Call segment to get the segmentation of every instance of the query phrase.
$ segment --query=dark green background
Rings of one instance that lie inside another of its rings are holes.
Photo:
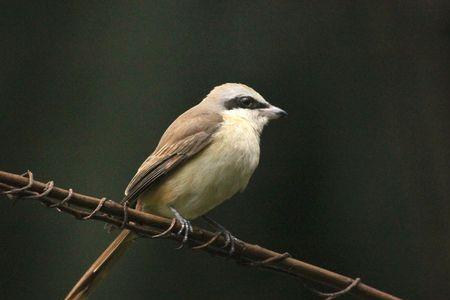
[[[212,215],[242,239],[292,254],[301,259],[350,276],[362,278],[364,282],[407,299],[445,299],[449,296],[450,238],[450,112],[450,11],[446,1],[376,1],[356,2],[338,1],[270,2],[144,1],[66,4],[34,2],[11,5],[1,4],[0,49],[0,169],[20,173],[30,168],[40,180],[54,179],[57,185],[93,195],[120,199],[129,179],[156,144],[163,131],[176,116],[199,101],[213,86],[226,82],[243,82],[253,87],[274,104],[288,110],[289,118],[272,123],[263,134],[261,162],[246,191],[215,210]],[[0,202],[0,299],[60,299],[114,236],[106,234],[100,223],[75,221],[72,217],[24,201],[13,207],[5,197]],[[230,262],[185,250],[176,252],[172,242],[140,240],[112,272],[110,278],[94,292],[94,299],[315,299],[295,280],[278,274],[240,267]]]

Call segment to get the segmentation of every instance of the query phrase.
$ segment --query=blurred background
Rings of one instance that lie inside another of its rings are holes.
[[[31,2],[18,4],[1,4],[0,91],[0,170],[21,173],[30,168],[39,180],[55,179],[56,184],[82,193],[119,200],[134,171],[153,149],[163,131],[175,117],[202,99],[212,87],[225,82],[243,82],[253,87],[269,101],[289,111],[289,118],[272,123],[263,133],[261,162],[246,191],[214,210],[211,215],[241,238],[279,251],[287,251],[301,259],[348,276],[360,277],[368,284],[407,299],[445,299],[449,296],[450,242],[450,138],[450,6],[447,1],[366,1],[352,4],[340,1],[265,1],[261,2],[149,1],[95,3]],[[0,202],[0,299],[61,299],[115,235],[104,232],[102,223],[80,222],[34,203],[19,202],[15,207],[4,197]],[[91,299],[316,299],[295,280],[275,273],[247,268],[204,254],[173,250],[175,243],[161,240],[140,240],[111,272],[110,278],[96,290]]]

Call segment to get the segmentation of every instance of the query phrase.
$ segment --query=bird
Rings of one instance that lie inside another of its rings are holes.
[[[287,115],[286,111],[269,103],[257,92],[249,86],[239,83],[226,83],[213,88],[201,102],[181,114],[165,131],[155,149],[142,164],[126,188],[123,203],[128,204],[136,201],[136,209],[169,218],[176,218],[182,225],[178,234],[183,235],[182,243],[186,242],[189,234],[192,230],[191,221],[202,216],[223,233],[227,241],[233,244],[235,237],[221,225],[206,216],[208,212],[235,194],[244,190],[259,163],[260,153],[260,137],[263,129],[269,121]],[[65,300],[85,299],[99,282],[105,278],[112,265],[122,256],[137,236],[128,229],[123,229],[120,233],[85,273],[67,295]]]

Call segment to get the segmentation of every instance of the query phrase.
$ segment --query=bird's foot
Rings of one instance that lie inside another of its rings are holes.
[[[235,246],[239,239],[232,235],[230,231],[228,230],[222,225],[218,223],[212,219],[206,216],[203,216],[203,219],[211,226],[219,232],[225,238],[225,242],[223,246],[223,248],[225,248],[229,247],[228,252],[228,256],[232,256],[234,254],[235,250]]]
[[[189,233],[193,232],[193,228],[190,221],[184,218],[175,208],[171,207],[170,208],[174,215],[176,219],[180,222],[181,226],[180,230],[176,233],[176,235],[180,236],[184,236],[179,246],[175,248],[177,249],[181,249],[186,243],[189,237]]]
[[[225,238],[225,243],[223,247],[224,248],[230,247],[229,248],[227,255],[228,253],[228,256],[232,256],[234,254],[235,250],[236,241],[238,240],[236,237],[231,234],[231,232],[225,229],[226,230],[221,231],[221,233]]]

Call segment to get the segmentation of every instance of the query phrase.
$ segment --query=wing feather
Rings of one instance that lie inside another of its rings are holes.
[[[125,191],[125,195],[123,202],[127,201],[129,202],[133,201],[157,181],[165,175],[169,173],[198,153],[210,144],[212,135],[219,128],[222,118],[219,114],[213,113],[198,113],[195,107],[179,117],[166,131],[154,152],[146,159],[130,182]]]

